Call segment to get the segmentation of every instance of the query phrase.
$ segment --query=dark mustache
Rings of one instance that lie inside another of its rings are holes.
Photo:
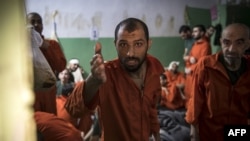
[[[228,52],[224,55],[228,56],[226,55],[234,56],[238,56],[238,53],[230,52]]]
[[[125,61],[133,60],[137,60],[138,62],[139,59],[135,57],[129,57],[125,58]]]

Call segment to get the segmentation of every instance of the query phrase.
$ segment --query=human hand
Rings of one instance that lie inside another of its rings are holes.
[[[184,61],[187,61],[189,58],[189,56],[185,55],[187,56],[183,56]]]
[[[186,74],[190,74],[191,73],[191,69],[189,68],[185,68],[185,72]]]
[[[92,77],[98,81],[100,81],[102,83],[106,82],[107,77],[106,79],[105,69],[104,62],[101,52],[101,48],[102,48],[100,43],[98,42],[97,42],[94,49],[95,49],[95,54],[92,59],[90,63],[91,65],[91,69]]]
[[[191,58],[190,56],[190,63],[192,64],[196,63],[196,59],[192,56]]]

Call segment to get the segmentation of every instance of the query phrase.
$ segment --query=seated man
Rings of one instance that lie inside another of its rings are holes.
[[[75,83],[83,81],[84,79],[83,77],[84,71],[82,67],[80,67],[79,62],[79,60],[77,59],[71,59],[69,62],[68,68],[71,74],[71,78],[72,76],[71,81],[72,79]]]
[[[63,71],[59,73],[58,77],[59,79],[56,83],[57,90],[57,94],[55,95],[59,96],[62,95],[67,96],[71,93],[74,87],[74,82],[70,80],[70,71],[68,69],[64,69]]]
[[[168,68],[164,73],[168,81],[165,87],[166,87],[168,91],[166,94],[163,90],[162,97],[164,99],[166,99],[162,103],[165,107],[172,110],[176,110],[182,108],[184,108],[185,101],[185,97],[183,92],[184,88],[185,79],[183,74],[182,73],[178,71],[178,68],[179,62],[174,61],[172,62],[171,62]]]
[[[161,100],[160,105],[158,108],[158,119],[160,123],[160,135],[162,140],[174,140],[189,141],[190,137],[189,136],[190,128],[189,130],[189,125],[185,122],[184,118],[185,112],[183,99],[180,94],[178,90],[179,90],[176,86],[176,84],[170,84],[168,79],[164,73],[160,75],[160,80],[162,88]]]
[[[70,76],[70,73],[68,69],[64,69],[61,73],[60,71],[58,78],[59,76],[60,81],[57,82],[57,95],[56,99],[57,115],[58,117],[63,119],[75,126],[75,128],[76,128],[81,131],[85,134],[89,131],[93,122],[91,118],[92,113],[93,114],[91,111],[87,111],[87,112],[78,117],[74,117],[70,115],[67,111],[64,106],[68,98],[74,89],[74,82],[73,82],[69,80]]]

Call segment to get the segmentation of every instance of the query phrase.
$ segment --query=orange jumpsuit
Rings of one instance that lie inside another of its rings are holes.
[[[42,135],[45,139],[45,141],[52,141],[74,140],[78,141],[82,140],[80,134],[80,132],[73,127],[71,127],[72,125],[64,120],[61,119],[55,116],[57,114],[56,105],[56,82],[55,85],[50,88],[51,89],[45,90],[37,90],[34,92],[35,94],[34,108],[36,125],[38,130]],[[45,48],[40,48],[47,61],[54,72],[61,72],[66,66],[66,60],[60,46],[56,41],[52,40],[46,40],[50,42],[48,48],[44,49]]]
[[[226,70],[223,65],[219,61],[219,52],[217,54],[203,58],[197,65],[194,72],[192,90],[192,94],[185,118],[188,123],[198,126],[199,135],[201,141],[223,141],[223,125],[239,125],[243,124],[247,125],[247,117],[250,112],[250,86],[249,88],[250,80],[250,59],[247,59],[246,70],[240,77],[237,82],[233,85],[230,80]]]
[[[95,109],[96,106],[99,105],[101,112],[102,130],[104,130],[104,140],[109,141],[148,141],[151,134],[154,133],[159,133],[159,122],[158,122],[156,105],[159,98],[161,94],[161,88],[159,76],[164,72],[163,66],[161,64],[157,59],[149,55],[147,55],[146,59],[147,67],[145,79],[144,84],[145,87],[143,89],[139,89],[132,79],[130,77],[127,72],[123,69],[118,59],[105,63],[106,74],[107,76],[107,81],[100,87],[98,92],[90,103],[90,104],[86,106],[90,109]]]
[[[168,83],[172,83],[171,84],[173,83],[178,84],[183,83],[184,85],[185,81],[185,78],[183,73],[182,72],[178,72],[175,74],[174,75],[171,71],[167,70],[166,69],[165,74],[167,77]]]
[[[49,46],[48,48],[44,49],[45,48],[40,48],[43,54],[47,60],[50,66],[54,72],[61,72],[66,66],[66,60],[63,51],[62,51],[60,46],[59,43],[54,40],[48,40],[50,45]],[[48,90],[39,91],[35,91],[35,96],[34,109],[35,111],[39,111],[51,113],[56,114],[56,84],[53,86]]]
[[[40,111],[34,113],[36,114],[34,115],[37,126],[37,129],[42,133],[44,140],[42,141],[83,141],[80,131],[79,131],[70,123],[60,118],[59,118],[53,114],[48,113],[44,112],[38,112]]]
[[[69,114],[64,107],[64,106],[66,102],[68,97],[61,95],[59,96],[57,96],[56,99],[57,117],[58,117],[63,119],[69,122],[76,127],[77,127],[77,118],[74,118],[71,116]]]
[[[165,70],[165,75],[167,76],[168,84],[166,87],[168,91],[168,93],[167,95],[165,90],[162,90],[162,99],[163,101],[161,103],[162,105],[172,110],[177,110],[175,109],[183,108],[185,103],[185,100],[183,99],[179,90],[176,86],[176,84],[180,84],[180,83],[184,84],[185,83],[185,79],[183,74],[180,72],[176,72],[178,73],[174,74],[167,70],[166,72]]]
[[[70,96],[71,100],[73,98],[79,99],[77,98],[82,99],[82,92],[83,88],[80,86],[81,87],[76,87],[76,89],[74,89],[72,93],[69,97],[63,96],[59,96],[56,98],[57,108],[57,115],[58,117],[66,120],[67,121],[71,122],[78,130],[83,131],[86,135],[89,130],[90,130],[91,126],[93,123],[92,118],[91,120],[91,115],[94,114],[93,112],[88,110],[83,113],[79,114],[79,115],[74,117],[70,115],[68,111],[65,109],[65,105]],[[79,104],[84,105],[83,102],[77,104],[81,105]],[[82,84],[77,83],[76,86]],[[79,119],[79,123],[77,123],[77,119]]]
[[[65,69],[66,67],[66,59],[62,50],[58,42],[54,40],[50,40],[46,39],[49,43],[50,44],[48,48],[44,49],[45,48],[40,48],[43,54],[47,60],[49,64],[54,72],[58,73]]]
[[[192,49],[190,51],[189,56],[191,57],[192,56],[196,59],[196,63],[192,64],[190,62],[190,58],[187,61],[185,61],[185,67],[191,69],[191,73],[190,74],[186,74],[185,88],[184,91],[186,98],[186,108],[188,104],[188,101],[191,95],[190,91],[191,91],[192,76],[192,72],[194,69],[195,65],[199,60],[201,58],[208,55],[211,55],[211,48],[210,44],[206,38],[204,37],[202,38],[204,39],[198,42],[196,41],[193,45]]]

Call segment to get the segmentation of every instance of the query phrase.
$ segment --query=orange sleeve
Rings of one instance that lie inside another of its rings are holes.
[[[70,115],[64,107],[65,104],[67,100],[67,97],[63,96],[59,96],[56,98],[57,112],[57,117],[61,118],[71,123],[76,127],[77,123],[77,119],[70,116]]]
[[[54,40],[48,40],[50,45],[49,46],[48,48],[44,49],[45,48],[40,48],[44,55],[51,67],[54,72],[61,72],[64,68],[65,70],[66,64],[66,60],[63,52],[58,42]]]
[[[194,49],[193,55],[190,56],[196,57],[195,58],[197,63],[202,57],[209,55],[211,55],[211,48],[210,44],[206,41],[202,44],[200,45],[202,46],[198,46],[200,47]],[[191,70],[194,70],[195,65],[191,65]]]
[[[84,86],[84,82],[80,82],[78,83],[77,83],[73,91],[68,98],[65,104],[65,108],[71,116],[75,117],[76,118],[82,117],[82,115],[83,115],[87,112],[89,112],[89,109],[84,105],[83,90]]]
[[[205,75],[205,69],[203,65],[202,66],[203,62],[201,60],[196,66],[193,74],[192,81],[193,82],[191,87],[191,91],[192,95],[190,98],[187,109],[185,120],[190,124],[196,124],[198,121],[199,116],[202,110],[203,104],[204,106],[205,101],[204,92],[205,94],[203,83],[206,76]]]
[[[190,56],[196,57],[194,58],[197,60],[198,60],[202,57],[209,55],[211,55],[211,48],[210,43],[205,40],[204,39],[203,43],[198,44],[194,45],[197,46],[193,48],[194,50],[193,49],[191,53],[190,51]]]
[[[36,123],[37,129],[43,136],[45,140],[50,141],[82,141],[82,139],[80,131],[75,128],[71,123],[60,118],[53,114],[48,113],[44,112],[35,112],[34,117]]]
[[[204,56],[211,55],[211,47],[209,43],[207,42],[205,42],[201,48],[200,52],[199,55],[200,53],[200,58],[199,59]]]

